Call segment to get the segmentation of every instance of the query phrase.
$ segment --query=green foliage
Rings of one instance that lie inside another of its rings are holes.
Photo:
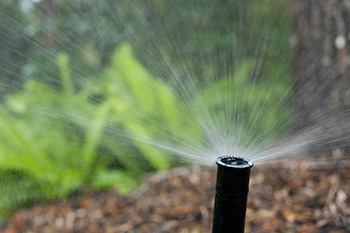
[[[0,198],[0,212],[25,203],[42,198],[48,199],[63,198],[84,185],[91,185],[98,188],[106,188],[118,186],[122,193],[128,193],[137,183],[138,176],[146,171],[154,169],[167,170],[172,164],[171,160],[164,151],[146,145],[152,144],[157,137],[156,132],[166,128],[166,133],[170,136],[179,138],[183,132],[178,129],[179,125],[187,126],[186,121],[178,112],[179,105],[171,89],[159,80],[151,76],[132,56],[130,45],[124,44],[116,51],[110,68],[93,83],[88,83],[79,91],[75,90],[72,83],[67,54],[60,54],[56,57],[60,73],[62,88],[57,89],[36,81],[28,81],[22,92],[9,95],[6,100],[6,105],[1,106],[0,117],[0,170],[6,178],[12,173],[13,180],[7,178],[0,181],[0,190],[5,190],[9,187],[20,192],[21,197],[5,192]],[[96,95],[101,96],[102,101],[93,101]],[[130,153],[138,156],[137,160],[144,163],[136,162]],[[119,167],[110,166],[118,160]],[[37,186],[36,192],[28,191]],[[125,138],[127,134],[134,142]]]
[[[254,82],[250,79],[254,64],[250,59],[241,64],[235,73],[219,81],[214,83],[203,89],[198,98],[197,102],[200,104],[204,102],[209,113],[219,129],[224,132],[228,130],[232,134],[240,138],[240,144],[247,146],[258,145],[269,140],[277,138],[286,133],[288,129],[290,116],[290,109],[287,103],[290,91],[289,84],[283,80],[269,82],[271,78],[263,79],[263,82]]]
[[[119,121],[124,127],[128,134],[136,141],[150,143],[161,140],[164,135],[174,140],[179,139],[183,139],[197,134],[199,139],[201,135],[190,126],[191,118],[190,113],[185,116],[180,114],[180,107],[175,95],[171,89],[161,81],[153,78],[151,74],[144,69],[131,55],[131,48],[128,44],[123,44],[113,58],[110,68],[106,71],[105,80],[101,85],[101,93],[107,96],[113,104],[112,109],[118,116]],[[163,170],[169,168],[170,164],[163,152],[146,146],[138,148],[154,168]],[[156,136],[161,133],[162,135]]]

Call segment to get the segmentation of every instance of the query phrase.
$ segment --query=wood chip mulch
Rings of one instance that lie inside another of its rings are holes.
[[[157,232],[201,233],[211,232],[213,205],[215,191],[216,167],[191,167],[189,168],[178,168],[166,173],[157,173],[147,178],[140,187],[127,197],[120,196],[117,191],[89,192],[82,195],[73,197],[61,202],[35,206],[29,210],[21,210],[0,225],[0,232],[8,233],[25,232],[61,233],[98,232],[127,232],[131,233],[144,232],[150,233]],[[311,233],[315,232],[336,233],[350,232],[350,159],[331,159],[318,161],[303,160],[299,161],[291,161],[287,163],[255,166],[252,170],[246,224],[246,232],[286,232]]]

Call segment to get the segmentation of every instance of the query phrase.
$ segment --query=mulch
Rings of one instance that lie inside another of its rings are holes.
[[[5,233],[26,232],[61,233],[72,232],[127,232],[131,233],[144,232],[150,233],[159,232],[199,233],[211,232],[213,205],[215,190],[216,168],[195,166],[186,168],[177,168],[165,173],[155,173],[144,180],[143,184],[128,197],[120,196],[116,190],[98,192],[90,191],[60,202],[37,205],[28,210],[21,210],[17,212],[5,222],[0,225],[0,231]],[[339,233],[350,232],[350,159],[323,159],[319,160],[296,160],[285,163],[268,164],[252,167],[246,223],[246,232],[296,232],[300,233],[327,232]]]

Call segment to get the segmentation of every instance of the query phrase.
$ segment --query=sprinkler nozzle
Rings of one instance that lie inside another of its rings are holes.
[[[215,201],[214,212],[213,226],[212,233],[243,233],[244,231],[247,202],[247,197],[249,190],[250,168],[254,165],[251,161],[245,158],[237,156],[221,156],[216,159],[216,164],[218,165],[217,172],[217,177]]]

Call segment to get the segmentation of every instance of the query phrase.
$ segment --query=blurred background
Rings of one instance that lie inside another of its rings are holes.
[[[285,136],[295,138],[307,135],[307,144],[302,151],[310,155],[344,155],[349,153],[349,140],[348,113],[350,101],[349,55],[350,51],[349,7],[346,1],[331,1],[229,0],[173,1],[151,0],[143,1],[131,0],[1,0],[0,5],[0,215],[4,219],[19,208],[28,207],[35,203],[66,198],[85,189],[106,189],[115,188],[125,195],[138,186],[141,177],[148,172],[196,163],[213,164],[216,156],[227,153],[254,152]],[[258,154],[250,153],[252,159],[260,159]]]

